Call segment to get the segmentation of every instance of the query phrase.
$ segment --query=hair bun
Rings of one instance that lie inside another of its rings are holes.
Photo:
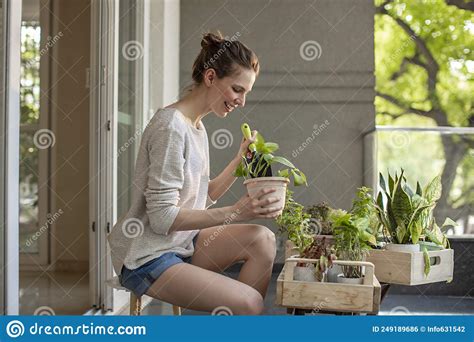
[[[207,49],[211,47],[220,47],[220,46],[224,40],[224,39],[220,32],[218,30],[217,34],[209,32],[204,34],[201,42],[201,46],[203,49]]]

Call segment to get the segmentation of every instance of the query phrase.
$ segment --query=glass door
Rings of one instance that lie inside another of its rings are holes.
[[[18,221],[19,217],[18,210],[18,190],[19,172],[18,168],[19,132],[19,109],[20,58],[21,2],[10,0],[0,0],[0,80],[2,92],[0,94],[0,232],[0,266],[2,270],[0,274],[0,307],[2,315],[17,315],[19,310],[19,263],[18,252],[19,248],[18,237],[19,228]]]
[[[100,258],[111,254],[106,240],[106,235],[122,215],[126,214],[130,206],[136,158],[140,146],[143,129],[157,109],[176,100],[179,92],[179,1],[121,0],[109,0],[96,3],[97,13],[95,17],[96,28],[92,30],[96,37],[102,37],[95,47],[99,53],[94,73],[101,79],[101,88],[95,105],[98,123],[94,128],[99,144],[90,146],[99,146],[95,161],[100,171],[95,188],[100,189],[95,196],[98,200],[95,218],[97,230],[96,241],[91,241],[96,247],[98,260],[102,260],[96,277],[98,290],[96,296],[104,309],[116,311],[117,307],[128,301],[128,297],[122,298],[125,293],[112,290],[104,285],[104,281],[114,275],[110,257]]]

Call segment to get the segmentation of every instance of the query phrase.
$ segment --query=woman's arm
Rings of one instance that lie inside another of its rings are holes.
[[[208,191],[210,198],[214,201],[218,200],[223,194],[225,194],[235,181],[238,178],[233,176],[233,172],[237,167],[241,160],[243,154],[247,152],[248,147],[250,143],[255,142],[257,131],[253,130],[251,138],[247,140],[243,137],[238,153],[227,166],[217,177],[213,179],[209,182]]]
[[[198,210],[185,208],[179,208],[178,214],[166,235],[171,232],[201,229],[213,226],[218,226],[230,221],[234,222],[238,222],[242,220],[240,213],[240,211],[231,206],[218,208]]]
[[[209,182],[208,193],[212,200],[216,201],[224,194],[225,194],[235,181],[238,177],[233,176],[233,172],[237,167],[240,162],[240,157],[238,156],[232,160],[220,174]]]

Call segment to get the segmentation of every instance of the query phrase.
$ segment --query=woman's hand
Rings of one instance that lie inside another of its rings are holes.
[[[240,160],[245,153],[247,153],[248,149],[248,147],[251,143],[255,142],[256,138],[257,132],[255,129],[253,132],[252,130],[252,135],[250,139],[245,139],[245,137],[243,137],[241,143],[238,154],[237,153],[236,159]]]
[[[261,189],[257,194],[256,198],[251,198],[248,194],[244,195],[241,199],[232,206],[232,211],[238,221],[243,221],[250,220],[254,219],[275,218],[280,215],[280,211],[284,208],[280,207],[271,207],[270,205],[279,201],[280,199],[277,197],[271,197],[264,199],[260,199],[265,195],[276,191],[276,189]]]

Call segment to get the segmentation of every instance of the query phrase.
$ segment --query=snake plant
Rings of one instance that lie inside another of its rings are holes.
[[[382,174],[380,174],[380,185],[381,189],[374,203],[379,221],[382,227],[382,232],[389,242],[400,244],[416,244],[423,238],[432,242],[444,248],[449,248],[449,242],[442,230],[448,226],[454,226],[457,224],[452,220],[447,218],[444,224],[440,228],[436,223],[433,214],[436,203],[441,196],[442,187],[440,174],[433,178],[423,189],[418,181],[414,192],[407,183],[403,168],[400,175],[395,174],[394,179],[388,172],[388,185]],[[423,248],[425,263],[425,274],[429,274],[430,268],[429,258],[426,248]]]

